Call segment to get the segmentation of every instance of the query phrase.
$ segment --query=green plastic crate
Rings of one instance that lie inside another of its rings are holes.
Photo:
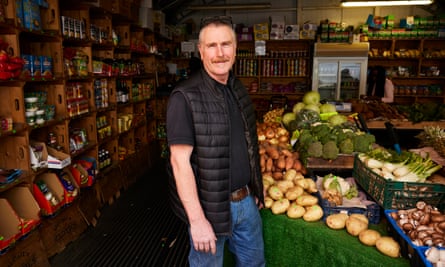
[[[440,184],[424,183],[399,182],[388,180],[375,173],[362,162],[356,154],[354,159],[353,176],[361,187],[384,209],[404,209],[415,208],[417,201],[424,201],[429,204],[442,210],[445,208],[445,185]]]

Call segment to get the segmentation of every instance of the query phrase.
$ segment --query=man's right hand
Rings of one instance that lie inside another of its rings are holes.
[[[198,220],[200,221],[191,222],[190,228],[191,236],[193,241],[194,249],[201,252],[216,254],[216,241],[217,239],[214,233],[213,229],[211,225],[208,220]]]

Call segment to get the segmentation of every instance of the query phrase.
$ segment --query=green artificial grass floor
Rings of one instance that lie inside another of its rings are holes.
[[[351,236],[344,230],[333,230],[327,227],[323,221],[313,222],[306,222],[302,219],[291,219],[284,215],[274,215],[268,208],[261,211],[263,220],[265,247],[266,261],[268,267],[303,266],[344,267],[349,266],[354,267],[358,266],[405,267],[410,266],[409,260],[404,258],[393,258],[383,255],[374,247],[369,247],[362,244],[357,237]],[[383,235],[387,235],[386,226],[385,222],[377,225],[370,224],[369,228],[375,229]]]
[[[267,267],[347,267],[365,266],[370,267],[409,267],[410,263],[408,259],[401,257],[397,258],[393,258],[383,255],[374,247],[369,247],[362,244],[357,237],[353,237],[344,230],[333,230],[327,227],[323,221],[313,222],[306,222],[302,219],[291,219],[284,215],[275,215],[268,209],[263,209],[261,213],[263,220],[266,264]],[[370,224],[369,228],[377,230],[383,235],[388,235],[386,228],[386,223],[382,222],[378,225]],[[224,266],[227,267],[235,266],[234,260],[231,254],[226,249]]]

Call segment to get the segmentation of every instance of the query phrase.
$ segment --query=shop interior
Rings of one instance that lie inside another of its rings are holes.
[[[445,242],[445,106],[445,4],[437,0],[414,4],[410,1],[374,1],[371,5],[347,7],[360,1],[322,0],[251,1],[247,0],[204,1],[124,0],[18,0],[0,2],[0,266],[188,266],[189,238],[186,225],[174,215],[169,205],[166,165],[168,150],[165,119],[169,95],[176,85],[189,78],[199,57],[197,42],[202,17],[230,16],[237,39],[236,61],[231,72],[245,85],[255,106],[260,150],[264,149],[262,172],[266,195],[265,208],[261,210],[267,266],[442,266]],[[368,90],[373,70],[381,68],[393,87],[390,102]],[[363,229],[379,235],[370,245],[345,225],[353,213],[367,220]],[[412,175],[399,178],[367,163],[378,157],[383,167],[383,153],[388,162],[409,166]],[[428,223],[408,221],[401,214],[431,211]],[[233,255],[226,249],[224,266],[235,266]],[[302,187],[301,195],[286,198],[289,188]],[[418,224],[429,229],[428,236],[419,238]],[[327,181],[334,178],[338,184],[332,196]],[[376,246],[378,237],[397,252]],[[297,215],[291,209],[292,203],[301,206],[304,212]],[[281,196],[271,194],[272,186],[281,189]],[[349,183],[346,191],[342,189],[337,179]],[[335,152],[328,151],[326,143],[335,143]],[[307,203],[298,203],[299,196],[307,197]],[[315,205],[321,213],[308,214]],[[329,135],[321,135],[322,130],[329,131]]]

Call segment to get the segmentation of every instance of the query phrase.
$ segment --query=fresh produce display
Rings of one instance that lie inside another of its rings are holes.
[[[435,172],[441,169],[442,166],[432,161],[428,154],[422,155],[408,151],[403,151],[399,154],[392,150],[381,147],[378,147],[366,153],[362,153],[358,155],[359,159],[370,169],[377,174],[386,179],[403,182],[423,182]]]
[[[314,180],[310,178],[305,178],[306,170],[299,159],[299,153],[294,151],[290,143],[290,133],[276,120],[277,116],[281,118],[280,110],[274,110],[265,114],[265,122],[257,124],[258,137],[259,143],[260,164],[263,177],[263,183],[266,194],[265,197],[265,204],[266,208],[270,208],[273,214],[285,214],[290,218],[296,219],[301,218],[306,221],[317,221],[321,219],[323,215],[323,210],[318,204],[318,198],[310,194],[317,192],[317,187]]]
[[[272,110],[271,110],[264,114],[263,117],[263,122],[267,123],[272,122],[281,122],[282,118],[281,118],[283,114],[284,110],[284,108],[277,108]]]
[[[271,174],[276,179],[281,179],[283,176],[283,172],[292,168],[298,171],[306,172],[300,161],[298,152],[294,152],[291,147],[289,133],[286,129],[282,127],[280,123],[274,122],[266,122],[257,124],[258,139],[259,141],[260,164],[262,172]]]
[[[23,64],[24,66],[24,61],[22,58],[15,56],[9,56],[8,53],[3,50],[0,50],[0,80],[6,80],[14,78],[19,78],[22,72]]]
[[[367,246],[375,246],[377,250],[385,255],[396,258],[400,256],[400,245],[392,237],[386,236],[382,236],[378,231],[368,228],[369,224],[368,218],[362,214],[352,214],[348,215],[344,213],[330,214],[326,219],[326,225],[330,228],[334,230],[339,230],[346,229],[347,233],[358,238],[361,243]]]
[[[371,134],[358,130],[353,124],[349,122],[343,123],[339,125],[335,125],[329,122],[324,123],[314,123],[309,129],[301,129],[300,131],[298,140],[295,145],[296,149],[300,154],[300,158],[304,161],[311,157],[320,157],[327,160],[334,160],[341,154],[351,154],[354,152],[367,152],[371,150],[373,145],[375,142],[375,136]],[[330,117],[335,119],[335,116]]]
[[[375,100],[360,100],[353,104],[353,112],[359,113],[367,120],[379,118],[386,119],[407,120],[407,117],[405,113],[401,111],[393,105],[379,101]]]
[[[350,199],[354,198],[358,196],[358,190],[356,185],[349,182],[345,179],[336,175],[332,174],[326,174],[322,179],[322,192],[323,190],[322,197],[323,199],[327,199],[328,201],[337,205],[343,205],[343,198]]]
[[[290,218],[294,219],[303,218],[303,220],[310,222],[320,220],[323,216],[323,210],[318,204],[318,198],[311,194],[317,192],[317,188],[315,182],[310,178],[305,178],[303,174],[293,169],[288,169],[280,179],[276,179],[267,173],[263,174],[263,184],[266,192],[265,199],[265,207],[270,208],[273,214],[285,214]]]
[[[444,266],[445,264],[445,251],[444,249],[440,249],[436,247],[432,246],[434,247],[430,247],[424,252],[425,254],[426,260],[430,262],[434,267]]]
[[[445,105],[437,103],[414,103],[410,105],[394,104],[390,104],[375,100],[359,100],[353,104],[353,111],[361,114],[366,120],[383,119],[390,120],[409,121],[415,123],[426,121],[439,121],[445,119]]]
[[[436,103],[415,103],[411,105],[397,105],[396,107],[399,111],[401,113],[410,121],[415,123],[425,121],[437,121],[445,119],[445,105]]]
[[[430,246],[445,247],[445,214],[441,212],[436,208],[422,201],[416,202],[416,207],[408,210],[399,210],[390,212],[389,214],[396,223],[399,228],[409,237],[415,246]]]
[[[281,108],[271,110],[263,116],[263,122],[257,124],[259,145],[260,161],[265,193],[265,208],[270,209],[274,215],[285,215],[291,219],[301,219],[308,222],[318,221],[325,217],[326,226],[335,230],[344,230],[350,235],[356,237],[363,245],[375,247],[378,251],[387,256],[396,258],[400,256],[401,250],[400,244],[391,237],[382,235],[378,230],[369,229],[369,220],[367,215],[358,213],[336,213],[323,217],[324,211],[318,197],[312,194],[320,193],[322,201],[326,200],[337,205],[342,205],[345,200],[352,201],[364,192],[359,192],[356,185],[339,176],[328,174],[316,181],[311,178],[307,178],[306,160],[312,157],[317,157],[329,160],[334,160],[340,155],[359,153],[359,159],[369,164],[380,162],[380,169],[379,174],[385,169],[393,167],[393,177],[398,174],[397,179],[413,181],[423,181],[432,173],[441,167],[428,158],[404,150],[400,155],[394,151],[381,148],[375,148],[375,136],[360,130],[350,118],[336,112],[333,105],[320,103],[316,93],[311,93],[299,103],[295,104],[291,112],[286,112]],[[409,173],[402,173],[406,169]]]
[[[311,157],[329,160],[335,160],[341,154],[351,154],[354,152],[366,152],[370,150],[375,141],[374,135],[360,131],[355,124],[344,115],[337,113],[335,105],[328,103],[320,103],[320,97],[318,92],[311,91],[304,94],[303,101],[295,104],[291,112],[287,112],[282,115],[281,121],[284,127],[291,133],[291,143],[300,154],[300,158],[306,166],[307,159]]]

